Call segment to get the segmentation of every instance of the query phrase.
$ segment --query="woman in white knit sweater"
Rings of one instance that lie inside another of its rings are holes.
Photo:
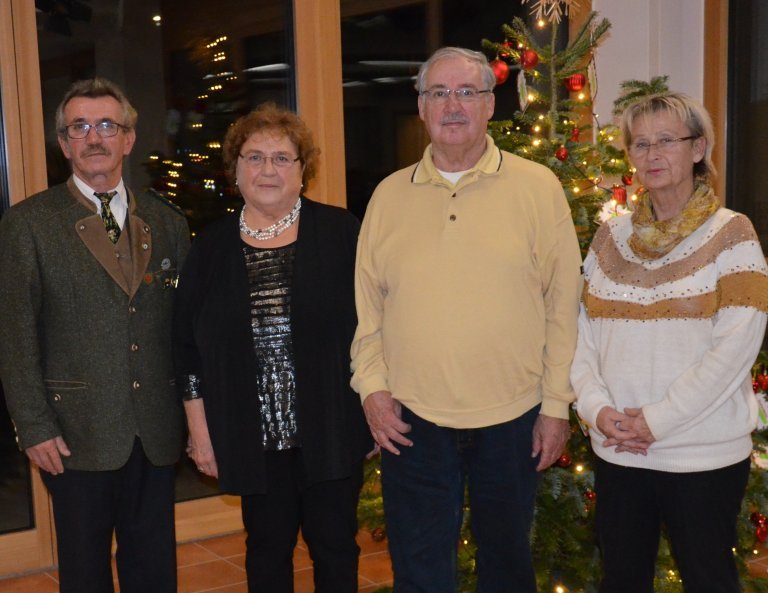
[[[627,108],[621,123],[625,145],[644,189],[633,214],[612,219],[598,229],[585,262],[585,285],[580,315],[578,348],[572,369],[572,381],[578,395],[578,413],[588,425],[596,458],[595,477],[597,526],[604,571],[600,593],[652,593],[661,525],[665,525],[686,593],[728,593],[741,591],[732,551],[736,541],[736,521],[747,482],[757,410],[750,372],[764,335],[768,305],[768,279],[765,260],[752,225],[746,217],[722,207],[711,186],[713,129],[704,107],[680,93],[665,93],[645,98]]]

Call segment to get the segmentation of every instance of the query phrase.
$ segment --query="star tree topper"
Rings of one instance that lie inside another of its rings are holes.
[[[570,10],[575,10],[579,8],[578,0],[530,0],[532,4],[531,8],[535,13],[536,20],[543,20],[546,18],[551,23],[555,23],[559,24],[563,15],[567,17]],[[522,5],[527,4],[529,0],[522,0]]]

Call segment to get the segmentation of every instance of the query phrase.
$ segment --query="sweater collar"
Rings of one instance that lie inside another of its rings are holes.
[[[462,176],[457,185],[466,180],[474,180],[480,175],[494,175],[500,171],[502,157],[501,152],[495,145],[490,135],[486,135],[486,147],[485,151],[477,163]],[[417,164],[411,179],[413,183],[419,184],[428,183],[451,186],[450,182],[439,173],[432,159],[432,146],[430,143],[425,150],[421,161]]]

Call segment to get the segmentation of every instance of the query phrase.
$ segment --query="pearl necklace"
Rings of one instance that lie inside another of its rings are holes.
[[[277,237],[287,229],[298,219],[301,206],[301,199],[299,198],[296,203],[288,214],[268,227],[261,229],[253,229],[248,226],[245,219],[245,204],[242,209],[239,218],[239,230],[247,236],[256,240],[263,241]]]

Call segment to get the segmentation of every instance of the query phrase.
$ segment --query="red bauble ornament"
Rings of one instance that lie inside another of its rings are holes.
[[[385,530],[381,527],[375,527],[371,532],[371,537],[373,541],[378,542],[382,542],[386,538],[386,534]]]
[[[489,63],[492,68],[496,78],[497,85],[501,85],[508,79],[509,75],[509,67],[507,63],[500,59],[496,59]]]
[[[579,141],[580,133],[580,129],[576,126],[571,132],[571,139],[574,143]]]
[[[768,391],[768,374],[761,374],[757,375],[756,380],[761,391]]]
[[[625,205],[627,201],[627,193],[625,188],[618,185],[614,185],[612,190],[612,194],[613,198],[618,205]]]
[[[569,454],[567,453],[563,453],[558,459],[555,464],[559,467],[564,468],[568,467],[571,463],[571,458]]]
[[[758,393],[760,391],[758,382],[755,380],[753,380],[752,384],[754,393]]]
[[[508,49],[512,48],[512,43],[507,40],[506,40],[501,44],[503,48]],[[508,57],[510,55],[509,51],[500,51],[500,56],[504,57]]]
[[[534,50],[530,49],[524,49],[520,55],[520,64],[524,70],[529,70],[533,68],[538,64],[539,60],[539,56]]]
[[[574,92],[580,91],[584,88],[586,81],[586,77],[583,73],[578,73],[568,77],[564,80],[564,84],[569,91]]]
[[[764,524],[761,524],[756,527],[755,534],[756,538],[762,543],[765,543],[768,538],[768,525]]]
[[[766,516],[759,512],[756,511],[750,514],[750,521],[755,525],[765,524],[767,520]]]
[[[632,185],[633,179],[633,175],[631,174],[623,174],[621,178],[623,184],[627,186]]]
[[[555,156],[558,160],[563,161],[565,161],[568,157],[568,150],[564,147],[566,146],[560,146],[555,152]]]
[[[594,502],[596,498],[596,494],[594,491],[590,490],[586,490],[585,494],[584,495],[587,500],[591,502]]]

